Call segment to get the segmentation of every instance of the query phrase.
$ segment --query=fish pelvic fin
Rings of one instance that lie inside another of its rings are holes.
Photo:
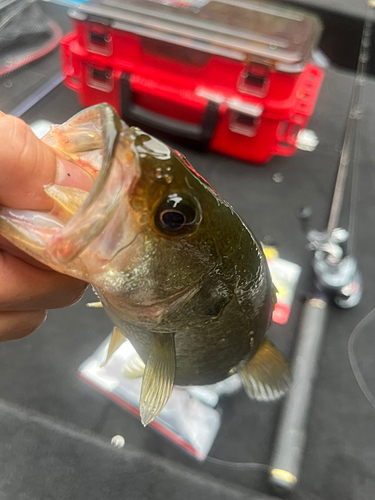
[[[113,328],[113,329],[111,338],[108,346],[106,359],[105,360],[103,364],[101,365],[102,367],[106,365],[112,356],[116,351],[127,339],[125,335],[116,327]]]
[[[98,302],[92,302],[86,303],[86,307],[93,308],[103,308],[103,305],[101,301],[96,301]]]
[[[288,391],[291,383],[291,374],[289,366],[283,355],[278,350],[267,338],[261,344],[257,352],[244,368],[239,371],[244,385],[245,390],[249,398],[259,401],[272,401],[278,399]]]
[[[176,368],[176,359],[174,334],[156,333],[154,339],[146,365],[145,372],[143,378],[140,400],[140,413],[142,424],[145,426],[155,419],[167,402],[171,394],[174,384]]]
[[[135,379],[140,378],[144,375],[145,369],[145,365],[143,361],[136,351],[134,351],[131,356],[127,358],[126,362],[122,368],[121,372],[124,378],[129,379]]]

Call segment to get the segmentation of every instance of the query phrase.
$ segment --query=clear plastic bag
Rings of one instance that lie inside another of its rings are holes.
[[[211,448],[221,424],[220,412],[215,408],[218,403],[220,395],[241,388],[241,382],[239,377],[235,376],[227,380],[211,386],[195,387],[175,387],[169,400],[165,407],[154,421],[150,423],[152,427],[199,460],[201,461],[205,459]],[[110,336],[99,347],[79,368],[78,372],[81,377],[93,385],[121,406],[135,415],[139,415],[139,403],[141,387],[141,379],[125,379],[122,370],[127,358],[135,351],[128,340],[115,352],[104,367]]]

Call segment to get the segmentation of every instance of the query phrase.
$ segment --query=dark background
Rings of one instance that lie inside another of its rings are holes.
[[[70,308],[50,312],[47,322],[29,338],[0,345],[0,448],[2,452],[0,472],[0,499],[163,498],[261,498],[260,493],[269,493],[265,474],[244,466],[206,462],[199,464],[150,428],[144,429],[139,421],[78,378],[75,371],[111,331],[111,324],[100,309],[87,309],[84,304],[93,299],[89,293],[80,303]],[[286,326],[273,325],[269,335],[287,357],[291,357],[303,299],[310,290],[310,256],[298,218],[298,209],[305,204],[313,208],[312,224],[322,230],[326,223],[347,117],[365,9],[354,9],[360,2],[341,1],[300,2],[322,16],[325,27],[320,48],[331,58],[315,112],[308,126],[317,133],[320,141],[316,151],[309,153],[300,151],[291,158],[276,157],[267,165],[258,167],[212,153],[193,150],[168,142],[183,152],[195,168],[228,200],[261,240],[267,237],[275,241],[281,257],[301,265],[303,272],[289,322]],[[309,419],[307,446],[300,484],[294,494],[295,499],[316,499],[365,500],[375,498],[375,411],[364,397],[353,375],[348,358],[348,340],[353,329],[374,305],[375,266],[374,261],[375,231],[373,222],[375,177],[374,168],[375,85],[371,78],[364,90],[365,112],[358,139],[357,158],[360,169],[358,195],[355,203],[356,219],[356,253],[364,279],[364,298],[357,308],[348,311],[331,308]],[[269,463],[281,403],[265,404],[253,402],[242,392],[222,400],[223,423],[209,456],[227,461]],[[0,79],[0,109],[7,113],[59,71],[59,55],[57,50],[45,58]],[[60,85],[22,117],[28,124],[41,118],[60,124],[81,109],[74,93]],[[374,348],[370,324],[359,339],[360,363],[367,381],[371,382]],[[71,26],[64,7],[46,3],[41,5],[66,31]],[[117,433],[125,437],[126,447],[118,451],[106,446]],[[283,174],[283,182],[275,183],[272,178],[277,171]]]

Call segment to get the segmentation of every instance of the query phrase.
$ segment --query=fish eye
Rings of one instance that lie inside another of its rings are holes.
[[[196,228],[199,216],[199,210],[196,202],[192,200],[177,194],[171,194],[158,205],[154,213],[154,223],[157,230],[163,234],[170,236],[178,236],[190,233]]]

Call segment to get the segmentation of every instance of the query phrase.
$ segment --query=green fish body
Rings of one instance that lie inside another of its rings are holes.
[[[140,409],[142,421],[145,425],[155,418],[167,401],[174,385],[199,385],[216,383],[235,373],[241,373],[248,396],[262,400],[273,400],[286,392],[290,379],[289,369],[283,357],[265,337],[275,304],[275,291],[261,245],[233,209],[189,164],[183,156],[140,129],[126,126],[108,105],[100,105],[83,111],[61,126],[56,126],[44,139],[56,152],[88,171],[97,180],[90,194],[53,185],[46,187],[46,192],[56,201],[53,213],[38,215],[2,208],[0,212],[0,234],[40,261],[61,272],[80,278],[92,284],[115,328],[109,350],[109,357],[123,341],[130,341],[140,359],[137,375],[143,375]]]

